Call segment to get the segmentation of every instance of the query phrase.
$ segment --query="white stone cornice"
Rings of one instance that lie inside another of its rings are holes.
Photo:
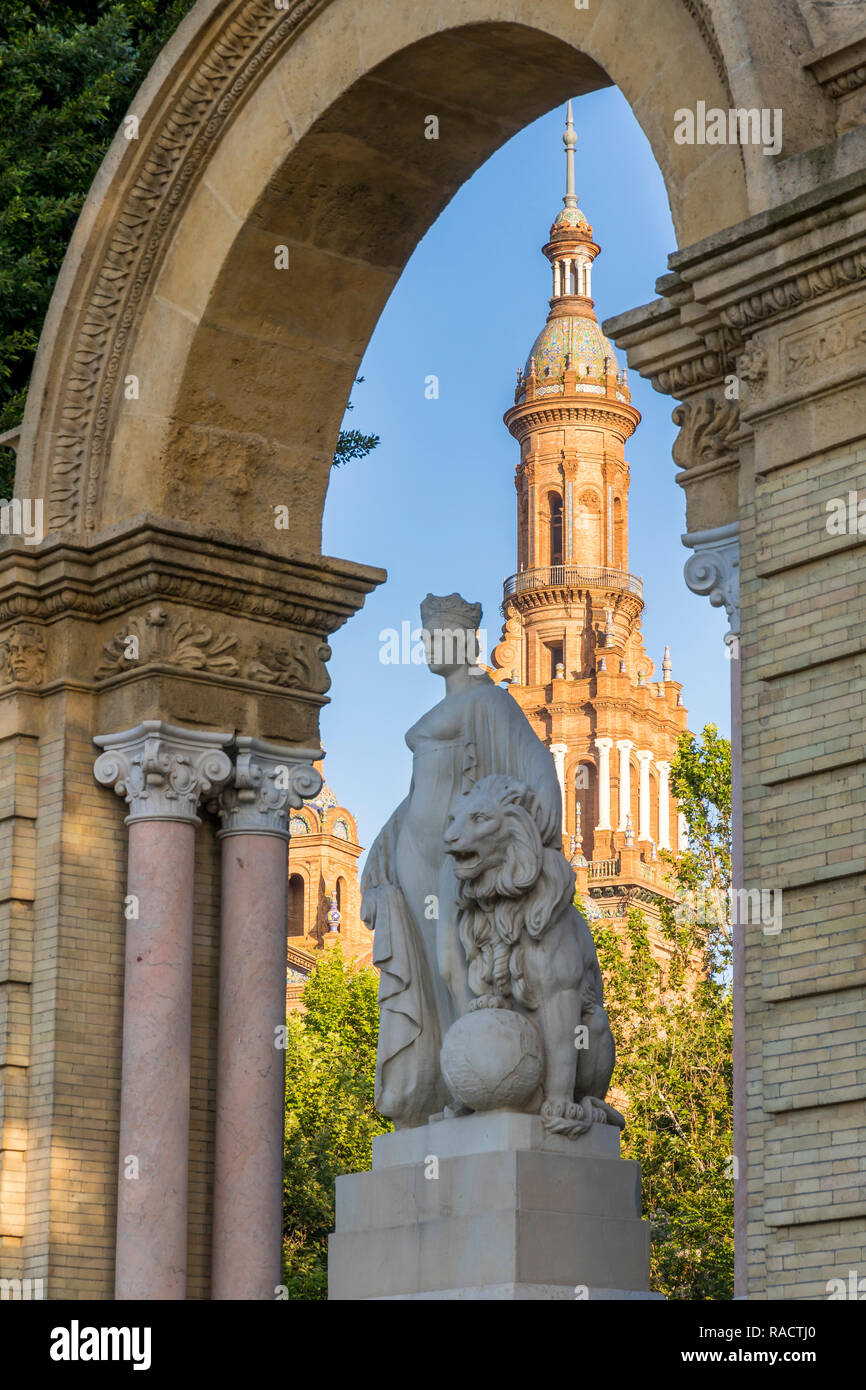
[[[221,791],[218,807],[222,827],[219,838],[240,834],[270,834],[289,839],[288,825],[289,811],[302,805],[303,799],[316,796],[324,781],[320,772],[312,766],[313,761],[321,757],[321,750],[283,747],[248,736],[240,736],[235,741],[235,763],[230,782]]]
[[[231,761],[224,748],[233,741],[233,734],[175,727],[159,720],[146,720],[134,728],[120,733],[96,736],[93,741],[103,750],[94,762],[95,779],[125,798],[130,808],[126,824],[144,820],[173,820],[199,824],[197,809],[201,800],[220,790],[231,774]]]
[[[693,593],[709,596],[711,605],[718,607],[724,606],[728,614],[731,634],[738,634],[740,626],[739,599],[739,526],[736,522],[718,528],[682,535],[682,543],[696,552],[686,561],[684,572],[687,585]]]

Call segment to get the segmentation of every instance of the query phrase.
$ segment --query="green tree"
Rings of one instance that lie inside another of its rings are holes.
[[[662,910],[661,929],[672,955],[664,970],[651,952],[647,921],[641,911],[631,911],[624,928],[601,924],[594,933],[606,986],[605,998],[619,1054],[612,1084],[628,1096],[623,1154],[641,1163],[644,1215],[651,1225],[653,1286],[674,1299],[728,1299],[733,1292],[732,1079],[732,1006],[730,972],[730,933],[723,905],[730,882],[730,744],[709,724],[700,738],[683,734],[671,770],[671,785],[689,825],[689,850],[680,856],[665,855],[679,904]]]
[[[365,457],[376,448],[380,441],[380,436],[373,434],[369,435],[355,429],[341,429],[332,462],[332,467],[339,467],[351,461]],[[355,409],[351,398],[346,407],[347,412]],[[356,378],[356,384],[362,384],[366,378],[362,377]]]
[[[0,12],[0,434],[21,422],[36,348],[55,282],[78,216],[96,172],[143,78],[195,0],[8,0]],[[335,467],[365,456],[379,443],[378,436],[341,429],[333,461]],[[0,499],[12,495],[15,454],[0,447]]]
[[[376,972],[346,963],[338,946],[322,958],[302,994],[307,1014],[288,1017],[285,1150],[283,1201],[283,1279],[291,1299],[325,1299],[327,1295],[327,1237],[334,1227],[334,1181],[338,1174],[370,1169],[373,1137],[391,1130],[391,1124],[376,1112],[373,1097],[378,1020]]]

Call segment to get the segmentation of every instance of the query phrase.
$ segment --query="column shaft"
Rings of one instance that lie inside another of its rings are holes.
[[[640,750],[637,755],[640,763],[639,782],[639,818],[638,841],[647,841],[651,840],[650,815],[650,763],[652,756],[651,750]]]
[[[233,777],[221,796],[222,898],[212,1277],[212,1298],[219,1300],[272,1300],[280,1280],[282,1229],[281,1211],[285,1092],[285,1002],[289,809],[321,790],[322,776],[311,764],[319,751],[285,749],[248,736],[238,736]]]
[[[129,806],[125,966],[115,1290],[117,1300],[177,1300],[186,1297],[186,1277],[193,915],[196,812],[200,799],[219,790],[231,772],[224,748],[232,735],[178,728],[158,720],[149,720],[123,733],[96,736],[94,742],[103,749],[94,766],[95,779],[125,798]]]
[[[127,922],[126,942],[115,1293],[117,1300],[172,1300],[185,1298],[186,1272],[193,905],[194,824],[180,821],[146,820],[129,826],[128,893],[138,900],[139,918]]]
[[[596,739],[596,745],[599,751],[598,791],[599,809],[597,830],[610,830],[610,770],[609,757],[612,744],[612,739]]]
[[[670,826],[669,822],[670,808],[669,777],[670,765],[666,762],[657,762],[657,767],[659,775],[658,794],[658,847],[670,850]]]
[[[213,1299],[273,1299],[280,1280],[281,1248],[282,1140],[285,1097],[285,1051],[276,1030],[285,1024],[285,991],[287,924],[287,838],[275,835],[234,833],[224,838],[222,848],[222,898],[212,1294]]]
[[[631,811],[630,755],[633,744],[628,740],[620,740],[617,745],[620,754],[619,765],[619,831],[624,832],[627,827],[627,820]]]

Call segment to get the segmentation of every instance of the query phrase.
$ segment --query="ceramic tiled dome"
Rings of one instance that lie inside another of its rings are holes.
[[[559,213],[551,226],[550,233],[551,238],[561,231],[568,231],[576,228],[590,236],[592,235],[592,230],[582,210],[578,207],[564,207]]]
[[[524,370],[524,376],[530,373],[530,362],[534,357],[536,376],[540,388],[548,378],[551,382],[559,380],[566,368],[566,357],[569,356],[569,365],[575,369],[578,380],[588,375],[597,378],[604,377],[606,356],[618,371],[613,347],[594,318],[562,316],[548,322],[537,337]]]

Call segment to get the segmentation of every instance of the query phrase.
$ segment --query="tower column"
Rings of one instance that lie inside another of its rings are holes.
[[[599,816],[596,830],[611,830],[610,819],[610,752],[614,741],[610,738],[596,738],[595,745],[599,751],[598,786]]]
[[[653,755],[651,750],[637,750],[637,756],[640,764],[639,779],[639,814],[638,841],[647,841],[651,840],[650,823],[650,765]]]
[[[554,760],[557,777],[559,782],[562,800],[562,823],[563,833],[565,833],[566,825],[565,767],[564,762],[568,746],[564,743],[550,743],[549,748]]]
[[[238,738],[235,772],[221,796],[222,889],[213,1235],[212,1299],[272,1300],[280,1280],[285,1064],[284,1040],[286,971],[289,811],[320,790],[322,776],[311,764],[318,751],[283,748],[246,736]]]
[[[669,805],[670,800],[669,783],[670,764],[665,761],[658,761],[656,765],[659,775],[658,798],[658,844],[659,848],[670,850]]]
[[[620,755],[619,762],[619,819],[618,830],[624,832],[626,828],[626,823],[631,811],[630,754],[634,746],[631,740],[626,739],[617,741],[617,746]]]
[[[233,736],[179,728],[150,719],[132,730],[93,739],[103,750],[93,766],[96,780],[126,798],[129,808],[128,866],[115,1286],[116,1300],[182,1300],[186,1291],[194,866],[196,814],[200,797],[218,791],[230,775],[231,763],[223,748]]]

